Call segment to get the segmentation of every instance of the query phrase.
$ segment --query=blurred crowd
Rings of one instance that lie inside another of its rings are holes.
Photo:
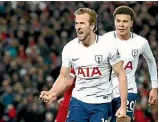
[[[114,29],[113,17],[112,15],[115,8],[121,5],[127,5],[133,8],[136,14],[134,25],[132,31],[146,38],[148,41],[155,57],[155,58],[158,65],[158,49],[157,45],[158,35],[158,1],[144,2],[125,2],[127,1],[119,2],[94,2],[69,2],[65,1],[59,2],[18,2],[13,1],[11,2],[4,2],[0,1],[0,122],[52,122],[55,118],[58,108],[58,104],[56,101],[50,105],[44,103],[39,100],[39,93],[43,90],[49,90],[58,76],[61,65],[61,53],[64,45],[69,41],[76,37],[76,33],[74,29],[74,11],[80,7],[88,7],[95,10],[98,14],[98,29],[97,33],[101,35]],[[158,106],[148,106],[148,95],[151,88],[151,84],[147,67],[147,64],[143,57],[140,58],[136,74],[136,78],[139,94],[135,112],[135,118],[136,122],[158,122]]]

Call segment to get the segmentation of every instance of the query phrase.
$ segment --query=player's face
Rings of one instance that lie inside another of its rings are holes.
[[[131,16],[129,15],[121,14],[117,14],[115,17],[115,27],[117,31],[118,34],[122,36],[125,35],[129,34],[130,32],[130,28],[132,27],[133,23],[132,19],[131,21]]]
[[[90,18],[88,14],[86,12],[85,14],[77,15],[76,14],[75,21],[75,27],[77,35],[80,41],[82,41],[86,39],[89,35],[92,29],[92,28],[89,22]]]

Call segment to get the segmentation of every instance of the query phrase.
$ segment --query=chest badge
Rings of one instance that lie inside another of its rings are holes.
[[[95,61],[99,64],[102,62],[103,58],[103,56],[101,55],[95,55]]]
[[[138,54],[138,50],[136,49],[134,50],[132,50],[132,55],[135,59]]]

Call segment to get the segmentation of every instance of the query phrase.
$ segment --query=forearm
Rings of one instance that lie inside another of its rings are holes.
[[[151,80],[152,86],[152,88],[158,88],[158,84],[157,73],[157,67],[155,59],[149,46],[148,43],[144,43],[146,44],[144,50],[144,52],[142,53],[144,57],[145,58],[148,65],[148,68]]]
[[[62,94],[69,86],[68,82],[67,84],[68,79],[67,81],[65,77],[64,78],[62,77],[63,78],[59,77],[57,79],[50,90],[48,91],[51,92],[56,92],[57,97],[58,96]]]
[[[121,107],[126,108],[127,102],[127,95],[128,91],[127,82],[127,78],[125,72],[123,68],[122,62],[121,61],[117,63],[112,66],[113,69],[115,73],[118,78],[119,82],[119,86],[121,101]]]
[[[150,90],[154,90],[152,91],[158,92],[158,88],[153,88]]]
[[[148,67],[149,71],[152,84],[152,88],[158,88],[158,84],[157,75],[157,68],[156,64],[155,59],[151,59],[153,60],[147,60]]]
[[[120,73],[120,75],[118,77],[120,84],[119,82],[119,86],[121,101],[121,107],[125,107],[126,109],[127,101],[127,96],[128,92],[127,88],[128,90],[127,83],[127,79],[125,75],[125,73]]]

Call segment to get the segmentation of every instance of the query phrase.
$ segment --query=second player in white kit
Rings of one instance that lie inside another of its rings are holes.
[[[123,61],[123,66],[127,76],[128,84],[128,92],[131,93],[137,93],[137,88],[135,80],[135,73],[137,68],[139,56],[142,55],[146,60],[147,61],[149,70],[152,83],[152,88],[157,88],[157,69],[154,57],[151,50],[147,40],[144,38],[136,34],[131,32],[131,35],[129,39],[125,41],[121,41],[117,36],[116,31],[113,31],[105,34],[104,36],[111,41],[114,41],[116,44],[116,46],[121,56],[121,60]],[[119,84],[118,79],[113,72],[111,77],[113,82],[112,81],[113,87],[113,98],[119,97],[120,96],[119,91]]]
[[[150,75],[152,84],[152,89],[150,93],[149,103],[152,104],[156,104],[157,100],[157,94],[156,90],[158,86],[157,75],[157,70],[156,63],[149,45],[147,40],[144,38],[130,31],[131,26],[132,28],[134,17],[134,13],[132,9],[126,6],[121,6],[117,8],[116,9],[114,13],[115,24],[116,30],[111,32],[109,32],[103,35],[103,37],[116,44],[116,48],[117,48],[121,56],[121,60],[123,61],[123,66],[126,73],[128,85],[128,92],[127,111],[127,115],[131,118],[132,122],[134,119],[133,115],[134,111],[134,106],[136,102],[137,98],[137,88],[135,80],[135,73],[137,68],[139,56],[140,54],[143,55],[147,62]],[[111,122],[116,122],[115,111],[119,108],[120,104],[119,84],[118,79],[113,72],[111,77],[113,86],[113,90],[112,97],[113,95],[112,105],[112,112],[113,110]]]

